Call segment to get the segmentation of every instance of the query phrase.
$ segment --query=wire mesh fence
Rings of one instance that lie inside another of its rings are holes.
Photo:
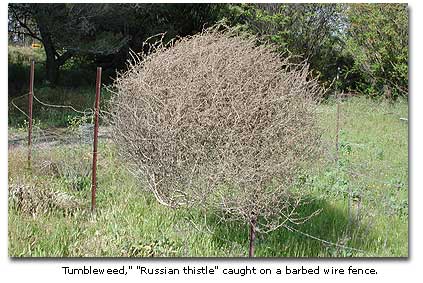
[[[87,204],[90,200],[89,189],[96,181],[92,182],[92,174],[94,131],[95,127],[94,122],[95,108],[91,107],[86,109],[80,109],[71,105],[50,103],[32,92],[34,108],[42,106],[43,111],[50,111],[54,109],[58,111],[69,111],[76,114],[67,120],[67,127],[48,127],[35,114],[32,126],[31,143],[31,157],[33,174],[41,176],[52,175],[60,176],[66,183],[70,189],[77,191],[84,191]],[[349,154],[350,148],[373,147],[373,144],[354,144],[343,141],[343,131],[345,121],[352,115],[343,105],[343,100],[339,100],[339,108],[336,113],[333,108],[324,108],[328,116],[334,123],[330,129],[326,129],[329,136],[334,138],[325,144],[326,152],[330,160],[339,161],[338,152],[335,153],[335,136],[339,134],[339,149],[345,154]],[[28,132],[29,111],[16,102],[28,101],[29,93],[14,98],[10,101],[11,105],[25,117],[27,122],[20,128],[9,133],[9,149],[24,152],[28,150]],[[371,168],[364,165],[354,167],[349,163],[336,172],[338,181],[343,179],[338,174],[343,174],[350,178],[355,178],[364,185],[376,182],[366,174],[370,170],[376,171],[381,168]],[[362,199],[372,197],[362,190],[356,191],[346,184],[345,189],[334,186],[337,190],[335,194],[345,193],[351,201],[348,205],[349,209],[354,210],[356,215],[364,215],[362,207]],[[100,139],[109,139],[108,127],[100,127],[98,135]],[[313,237],[287,225],[287,229],[311,238]],[[327,245],[348,247],[317,238]],[[399,208],[406,211],[407,203]],[[99,112],[100,116],[106,112]],[[382,183],[376,185],[387,186]],[[94,105],[94,94],[92,100]],[[380,200],[375,198],[375,202]]]
[[[31,62],[30,87],[29,92],[11,100],[10,103],[25,119],[21,126],[9,132],[9,150],[27,156],[27,164],[22,163],[21,167],[25,167],[32,174],[40,178],[53,175],[62,179],[72,189],[81,190],[91,186],[92,191],[91,204],[91,210],[94,211],[95,205],[97,154],[97,148],[99,105],[99,101],[101,85],[101,67],[97,71],[97,78],[94,107],[81,110],[76,108],[71,105],[53,104],[39,98],[33,91],[34,63]],[[33,106],[39,106],[44,111],[49,111],[53,109],[70,112],[75,115],[68,116],[67,125],[62,127],[53,127],[38,118],[36,113],[33,118]],[[26,110],[17,105],[18,100],[21,104],[24,100],[28,101]],[[107,131],[103,130],[99,138],[107,138]]]

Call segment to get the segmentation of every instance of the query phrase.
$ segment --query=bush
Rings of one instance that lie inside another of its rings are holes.
[[[346,41],[346,51],[354,60],[354,68],[350,71],[362,73],[362,83],[357,85],[361,91],[370,96],[384,95],[387,99],[395,99],[399,96],[403,96],[408,97],[408,48],[409,44],[408,35],[409,30],[408,25],[408,6],[404,4],[393,3],[389,4],[380,4],[374,5],[361,3],[359,4],[351,4],[347,12],[349,24],[347,40]]]
[[[30,47],[23,47],[19,46],[9,45],[8,48],[8,63],[10,64],[21,65],[25,65],[30,66],[30,62],[33,58],[36,62],[44,62],[45,60],[45,54],[43,49],[34,49]]]
[[[275,228],[288,217],[287,211],[292,211],[294,204],[289,201],[292,181],[303,164],[315,157],[319,147],[320,134],[317,128],[314,112],[316,99],[322,96],[322,92],[315,80],[308,80],[309,73],[307,64],[291,64],[289,58],[282,59],[272,46],[256,46],[254,38],[247,38],[236,35],[234,31],[219,31],[212,29],[167,45],[160,42],[150,45],[152,52],[142,56],[136,64],[131,64],[128,71],[120,75],[114,85],[116,92],[110,103],[113,136],[121,154],[132,166],[132,171],[144,181],[160,203],[174,207],[180,205],[201,205],[221,211],[235,219],[242,220],[250,224],[253,238],[260,222],[262,230]]]

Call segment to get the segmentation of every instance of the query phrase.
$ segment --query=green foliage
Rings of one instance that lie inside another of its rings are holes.
[[[163,239],[157,240],[153,240],[150,242],[141,241],[138,243],[132,243],[123,249],[121,256],[128,257],[168,257],[175,256],[178,251],[174,241],[169,239],[163,234]]]
[[[30,59],[35,59],[35,64],[34,87],[36,91],[41,90],[44,96],[44,90],[48,90],[51,99],[59,101],[64,97],[53,98],[54,95],[60,93],[55,87],[64,87],[68,89],[92,87],[93,90],[95,86],[95,73],[96,67],[94,63],[85,57],[77,57],[69,59],[61,68],[61,73],[55,86],[47,82],[46,83],[45,54],[43,49],[34,49],[30,47],[24,47],[9,45],[8,50],[8,94],[10,98],[22,95],[29,92]],[[111,77],[111,73],[107,71],[103,73],[103,83],[109,82]],[[81,104],[77,102],[77,105]]]
[[[408,15],[407,6],[402,4],[284,4],[270,3],[272,4],[238,4],[228,5],[222,15],[230,25],[235,25],[243,31],[260,36],[263,41],[267,41],[277,45],[281,50],[298,56],[299,59],[308,60],[315,75],[319,75],[321,82],[328,86],[338,73],[337,69],[340,68],[340,80],[333,86],[340,90],[358,91],[370,96],[377,96],[383,94],[389,98],[394,98],[400,95],[407,96],[408,88]]]
[[[44,50],[41,48],[22,47],[20,46],[9,45],[8,48],[8,64],[21,65],[29,66],[30,64],[30,60],[35,60],[35,62],[41,62],[45,61],[45,57]]]
[[[354,68],[363,73],[364,81],[360,87],[363,92],[371,96],[383,94],[389,98],[394,98],[397,96],[408,96],[408,9],[406,4],[351,4],[347,12],[349,25],[346,42],[346,51],[354,60]]]
[[[271,4],[239,4],[229,5],[224,13],[226,19],[231,25],[235,25],[242,30],[259,36],[262,41],[274,43],[281,51],[297,56],[298,61],[306,60],[310,63],[315,75],[319,75],[322,82],[328,83],[337,75],[337,66],[344,64],[346,60],[341,53],[342,43],[340,39],[341,36],[344,18],[343,12],[344,6],[340,4],[283,4],[273,3]]]
[[[320,76],[320,81],[327,86],[336,87],[332,82],[340,70],[340,79],[336,85],[338,90],[356,91],[371,96],[378,96],[382,94],[388,97],[407,96],[408,90],[408,12],[406,4],[290,4],[272,3],[250,4],[150,4],[146,3],[94,4],[71,3],[41,4],[11,3],[9,7],[9,39],[16,32],[29,32],[20,25],[18,20],[25,20],[30,31],[37,37],[41,37],[44,47],[34,52],[49,54],[47,60],[37,54],[37,61],[45,64],[45,71],[37,70],[37,76],[40,81],[55,77],[54,85],[64,85],[68,87],[75,87],[81,84],[92,83],[94,77],[91,73],[97,65],[102,65],[105,79],[115,76],[115,70],[125,69],[130,49],[142,53],[142,43],[148,38],[159,33],[165,33],[165,41],[181,36],[192,35],[220,21],[232,26],[236,26],[242,31],[256,35],[260,38],[260,42],[270,42],[276,45],[280,50],[296,56],[298,61],[307,60],[310,64],[314,74]],[[19,62],[24,61],[29,55],[21,51],[9,50],[9,92],[17,94],[23,90],[22,83],[26,71]],[[60,71],[61,75],[57,76],[51,74]]]

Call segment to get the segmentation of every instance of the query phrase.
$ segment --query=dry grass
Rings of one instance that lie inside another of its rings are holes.
[[[21,183],[11,183],[9,186],[9,199],[14,208],[23,213],[34,216],[46,214],[53,210],[59,210],[65,213],[70,213],[81,207],[82,207],[82,202],[76,198],[64,192],[54,191],[43,185],[45,184],[39,183],[30,185],[26,185]]]

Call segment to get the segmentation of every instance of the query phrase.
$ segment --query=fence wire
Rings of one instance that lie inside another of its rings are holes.
[[[79,115],[75,116],[74,124],[63,127],[43,127],[38,123],[43,123],[34,115],[33,119],[32,146],[34,152],[39,147],[48,147],[60,145],[81,144],[93,144],[94,126],[93,122],[94,112],[94,108],[89,108],[82,110],[77,109],[71,105],[64,105],[54,104],[43,101],[35,95],[33,96],[34,101],[45,107],[50,108],[70,110]],[[17,101],[28,97],[29,92],[14,98],[9,103],[24,116],[26,120],[21,128],[19,137],[8,139],[12,146],[20,146],[22,142],[27,142],[27,136],[25,135],[24,128],[26,127],[30,117],[27,112],[17,105]],[[99,115],[104,117],[109,113],[105,110],[101,110]],[[102,134],[99,138],[105,138],[107,135]]]

